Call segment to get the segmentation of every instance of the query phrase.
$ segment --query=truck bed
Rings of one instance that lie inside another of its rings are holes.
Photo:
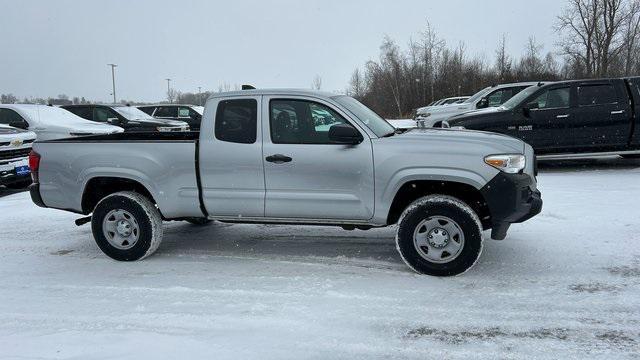
[[[89,181],[103,178],[116,177],[128,179],[139,183],[149,191],[167,219],[185,215],[197,217],[203,216],[200,205],[198,185],[197,162],[198,132],[173,133],[123,133],[52,140],[34,143],[33,149],[41,156],[40,167],[41,172],[39,189],[47,207],[69,210],[80,213],[87,213],[87,209],[83,209],[82,196]]]

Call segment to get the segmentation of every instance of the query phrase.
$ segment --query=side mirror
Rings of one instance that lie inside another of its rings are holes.
[[[476,107],[477,109],[486,108],[489,106],[489,102],[487,98],[483,98],[477,103]]]
[[[28,129],[28,124],[24,121],[13,121],[8,124],[9,126],[22,129]]]
[[[337,144],[356,145],[362,142],[363,138],[359,132],[352,126],[348,124],[337,124],[330,127],[328,135],[330,142]]]

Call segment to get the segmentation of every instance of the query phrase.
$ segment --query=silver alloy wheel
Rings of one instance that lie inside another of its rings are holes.
[[[426,260],[435,263],[447,263],[458,257],[464,246],[464,233],[458,224],[450,218],[443,216],[432,216],[419,223],[414,232],[414,246],[419,255]]]
[[[140,229],[137,221],[132,214],[125,210],[120,209],[110,210],[104,218],[103,223],[103,233],[110,245],[120,250],[127,250],[132,248],[138,241],[140,234]]]

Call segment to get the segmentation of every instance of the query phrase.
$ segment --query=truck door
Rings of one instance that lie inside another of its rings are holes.
[[[561,147],[572,146],[572,135],[568,133],[570,128],[569,123],[571,120],[571,88],[569,84],[564,86],[545,88],[543,91],[533,95],[531,99],[526,101],[527,114],[522,117],[522,121],[515,124],[513,131],[526,142],[533,146],[536,151],[552,151]]]
[[[607,80],[602,81],[582,83],[577,86],[577,107],[575,111],[575,119],[574,126],[577,145],[581,148],[606,148],[626,145],[629,139],[630,111],[627,98],[622,98],[622,89],[618,89],[614,81]]]
[[[203,202],[209,215],[231,217],[263,217],[265,191],[262,158],[262,144],[259,112],[260,96],[244,96],[236,98],[216,98],[208,101],[200,133],[199,152],[199,164]]]
[[[329,219],[346,220],[366,220],[372,218],[374,209],[373,159],[370,137],[344,114],[330,104],[318,99],[297,96],[291,97],[263,96],[263,155],[266,193],[265,206],[265,216],[273,218],[293,218],[315,220]],[[357,145],[332,144],[329,140],[328,135],[331,125],[348,123],[360,131],[364,138],[363,142]]]

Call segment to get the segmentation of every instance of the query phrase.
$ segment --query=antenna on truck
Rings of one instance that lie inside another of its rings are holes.
[[[245,84],[246,85],[242,85],[241,88],[243,90],[255,90],[256,88],[254,86]]]

